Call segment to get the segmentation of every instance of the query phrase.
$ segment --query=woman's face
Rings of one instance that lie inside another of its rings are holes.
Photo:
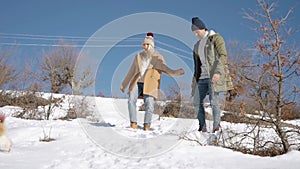
[[[143,50],[145,51],[149,51],[152,47],[150,44],[146,43],[145,42],[142,46]]]

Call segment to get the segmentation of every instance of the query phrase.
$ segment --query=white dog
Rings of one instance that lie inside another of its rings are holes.
[[[7,137],[6,132],[5,126],[4,123],[5,119],[5,115],[1,113],[0,116],[0,151],[5,152],[10,152],[12,144],[12,141]]]

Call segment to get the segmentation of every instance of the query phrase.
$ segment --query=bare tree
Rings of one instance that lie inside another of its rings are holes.
[[[84,70],[81,75],[75,75],[75,67],[77,59],[79,53],[73,45],[68,45],[61,41],[59,47],[51,51],[44,52],[44,56],[43,60],[40,65],[41,69],[42,77],[42,81],[50,82],[50,89],[52,93],[60,93],[63,91],[67,91],[67,87],[68,88],[75,91],[74,94],[81,94],[78,92],[80,88],[85,88],[92,84],[95,81],[90,77],[91,73],[89,70]],[[75,81],[75,76],[78,79],[79,76],[79,81]]]
[[[7,59],[10,55],[11,54],[11,50],[7,49],[7,50],[0,48],[0,81],[0,87],[2,88],[4,85],[16,80],[17,76],[16,70],[13,66],[9,64]]]
[[[73,71],[73,76],[72,80],[70,84],[72,88],[72,91],[74,95],[78,95],[82,94],[81,89],[84,89],[88,87],[94,83],[95,81],[93,77],[92,76],[92,72],[91,72],[88,67],[85,71],[84,69],[83,72],[78,71]]]
[[[299,90],[297,84],[299,84],[300,60],[299,55],[299,51],[296,47],[289,43],[289,39],[294,31],[293,29],[287,29],[287,19],[293,10],[291,8],[283,18],[273,18],[273,13],[275,10],[275,3],[269,3],[263,0],[258,0],[258,4],[261,10],[257,11],[244,11],[244,18],[254,22],[256,26],[254,29],[259,37],[255,44],[255,51],[252,52],[257,55],[253,59],[243,63],[243,65],[237,73],[237,78],[241,84],[247,85],[246,98],[259,107],[256,107],[257,112],[261,117],[258,119],[246,119],[254,124],[253,128],[246,133],[243,133],[244,136],[249,136],[252,132],[253,144],[254,145],[253,152],[258,151],[267,146],[281,147],[283,152],[285,153],[289,151],[292,145],[294,145],[292,137],[296,138],[300,136],[299,130],[299,126],[295,126],[287,125],[282,119],[282,110],[292,104],[296,104],[297,98],[299,98]],[[277,136],[276,138],[271,138],[267,139],[263,137],[264,127],[273,129]],[[300,143],[296,143],[298,147]]]

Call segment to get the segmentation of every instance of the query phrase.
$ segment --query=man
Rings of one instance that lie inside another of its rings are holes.
[[[136,103],[139,95],[143,94],[144,101],[145,107],[144,126],[144,130],[149,130],[150,128],[153,110],[154,110],[154,99],[158,98],[160,85],[161,74],[165,73],[171,76],[175,76],[184,74],[184,70],[182,68],[177,70],[173,70],[169,68],[166,64],[162,55],[155,51],[154,46],[154,36],[152,32],[148,32],[146,37],[143,40],[142,45],[143,51],[137,54],[130,68],[130,69],[122,83],[120,89],[123,93],[125,89],[129,84],[128,93],[129,93],[128,106],[130,121],[130,127],[134,129],[138,129],[137,122],[137,116]]]
[[[220,34],[216,33],[212,30],[208,31],[205,25],[197,16],[192,19],[192,24],[191,28],[196,37],[199,39],[194,46],[193,54],[194,62],[194,73],[192,85],[192,96],[194,96],[194,105],[197,113],[197,117],[199,122],[199,127],[198,131],[207,132],[207,128],[205,120],[205,112],[203,104],[205,98],[208,93],[210,102],[212,107],[213,119],[213,132],[218,131],[220,127],[220,107],[218,99],[220,92],[225,92],[233,89],[232,83],[230,78],[228,74],[228,70],[226,66],[226,54],[227,56],[224,40]]]

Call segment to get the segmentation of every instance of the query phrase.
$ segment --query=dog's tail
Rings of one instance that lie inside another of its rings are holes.
[[[0,123],[4,123],[5,119],[5,115],[2,113],[0,113]]]

